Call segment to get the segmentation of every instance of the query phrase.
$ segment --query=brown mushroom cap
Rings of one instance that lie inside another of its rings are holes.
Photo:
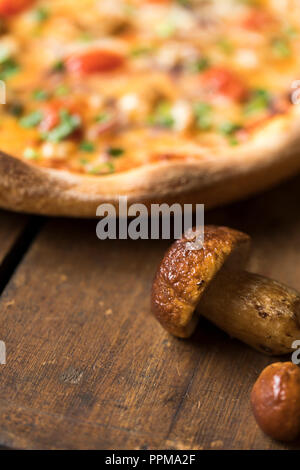
[[[254,415],[258,424],[265,433],[276,440],[285,441],[292,441],[299,435],[300,429],[300,403],[299,399],[300,393],[300,368],[291,362],[284,363],[275,363],[270,365],[264,369],[255,383],[251,393],[251,403]]]
[[[243,233],[226,227],[206,226],[203,249],[197,250],[188,250],[186,244],[192,241],[185,236],[172,245],[164,257],[158,269],[153,283],[151,304],[153,313],[161,324],[169,333],[182,338],[189,337],[193,332],[197,324],[198,318],[195,310],[205,290],[217,273],[223,266],[225,262],[232,268],[242,268],[246,261],[250,245],[250,237]]]

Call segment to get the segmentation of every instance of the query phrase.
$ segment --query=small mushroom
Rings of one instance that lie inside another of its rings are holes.
[[[254,385],[251,395],[251,403],[253,412],[256,420],[261,429],[268,435],[273,438],[280,441],[292,441],[299,435],[300,431],[300,370],[296,365],[291,362],[275,363],[270,365],[263,370]]]
[[[274,355],[287,354],[293,350],[292,343],[300,337],[300,295],[294,290],[287,287],[280,283],[262,276],[245,271],[244,267],[248,258],[251,237],[243,233],[226,227],[206,226],[203,249],[195,250],[187,249],[190,238],[185,236],[172,245],[162,260],[154,280],[152,290],[152,310],[157,319],[168,332],[177,337],[187,338],[194,332],[200,315],[202,315],[233,337],[237,338],[263,353]]]

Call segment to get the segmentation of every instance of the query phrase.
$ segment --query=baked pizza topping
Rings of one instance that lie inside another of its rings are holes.
[[[300,25],[299,6],[296,1],[256,0],[79,0],[0,0],[0,79],[5,81],[7,88],[7,104],[0,109],[0,132],[1,150],[40,166],[94,175],[102,175],[128,170],[160,159],[171,158],[197,159],[208,153],[212,154],[241,145],[258,129],[275,116],[289,111],[291,83],[300,67],[300,59],[297,53],[300,43]]]

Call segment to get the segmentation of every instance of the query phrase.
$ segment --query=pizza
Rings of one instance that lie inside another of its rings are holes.
[[[0,79],[6,88],[6,104],[0,106],[0,205],[8,209],[54,215],[95,216],[97,204],[106,201],[115,203],[120,195],[125,195],[133,202],[198,202],[214,205],[233,200],[267,187],[299,170],[300,156],[297,152],[300,136],[300,110],[295,97],[300,87],[300,5],[298,0],[0,0]]]

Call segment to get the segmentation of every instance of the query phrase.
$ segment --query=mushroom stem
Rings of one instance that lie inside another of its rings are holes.
[[[293,351],[292,344],[295,340],[300,340],[300,296],[295,290],[291,289],[280,283],[262,276],[244,271],[232,271],[223,269],[216,276],[207,288],[198,305],[197,312],[211,321],[230,335],[243,341],[259,351],[272,355],[286,354]]]

